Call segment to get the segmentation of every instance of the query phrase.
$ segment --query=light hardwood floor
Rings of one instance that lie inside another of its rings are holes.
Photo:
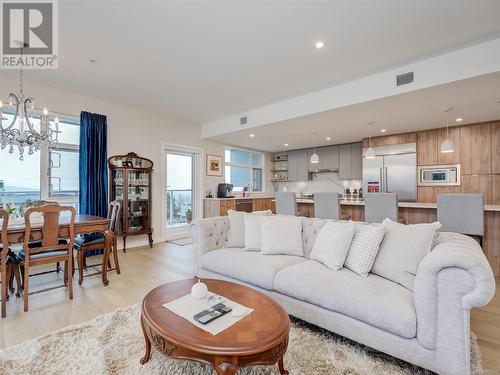
[[[127,254],[120,253],[121,275],[117,275],[114,271],[109,273],[110,285],[103,287],[99,276],[86,277],[82,286],[78,286],[75,274],[74,301],[68,301],[67,290],[63,288],[30,296],[30,312],[23,312],[22,299],[11,298],[8,302],[7,318],[0,320],[0,348],[12,346],[27,340],[67,326],[89,320],[99,315],[111,312],[118,308],[141,302],[145,294],[153,288],[163,283],[189,277],[192,271],[192,245],[180,246],[162,243],[154,245],[153,249],[146,247],[127,250]],[[484,370],[500,370],[500,278],[497,278],[497,293],[488,306],[472,311],[471,328],[478,337],[482,355]],[[50,284],[62,282],[62,273],[34,277],[30,283],[31,288],[44,287]],[[90,258],[89,262],[98,263],[98,258]]]

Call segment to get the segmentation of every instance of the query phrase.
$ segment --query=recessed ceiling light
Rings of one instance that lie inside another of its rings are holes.
[[[380,129],[381,134],[382,133],[384,133],[388,130],[384,129]]]
[[[463,118],[456,118],[456,122],[462,122],[463,120]]]
[[[252,138],[256,136],[253,134],[248,135]]]
[[[320,49],[324,47],[324,42],[322,41],[318,41],[315,43],[315,47],[318,49]]]
[[[331,139],[331,137],[326,137],[325,139],[328,141],[332,140]]]
[[[287,143],[285,143],[284,146],[287,147],[290,145]]]

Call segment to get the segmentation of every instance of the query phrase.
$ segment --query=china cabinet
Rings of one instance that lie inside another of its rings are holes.
[[[119,233],[123,236],[123,250],[126,251],[126,240],[127,236],[143,235],[148,235],[149,243],[152,248],[153,244],[151,222],[151,176],[153,168],[153,162],[148,159],[140,157],[134,153],[129,153],[126,155],[119,155],[113,156],[108,159],[108,163],[110,171],[109,177],[110,181],[110,201],[116,200],[121,202],[121,216]]]

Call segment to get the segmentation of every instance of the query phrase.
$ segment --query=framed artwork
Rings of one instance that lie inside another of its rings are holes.
[[[222,177],[223,175],[223,160],[222,156],[208,155],[206,157],[206,175],[209,176],[217,176]]]

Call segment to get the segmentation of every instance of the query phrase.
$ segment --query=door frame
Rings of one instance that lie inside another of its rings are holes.
[[[166,154],[167,156],[168,151],[193,154],[193,160],[192,203],[194,207],[193,214],[193,219],[202,218],[203,206],[202,207],[203,183],[203,149],[201,148],[177,144],[162,142],[161,151],[161,173],[162,177],[161,194],[162,209],[161,218],[162,229],[161,227],[162,239],[167,240],[181,238],[185,237],[189,235],[189,226],[169,229],[167,227],[167,201],[166,197],[167,175],[166,171],[167,165]]]

